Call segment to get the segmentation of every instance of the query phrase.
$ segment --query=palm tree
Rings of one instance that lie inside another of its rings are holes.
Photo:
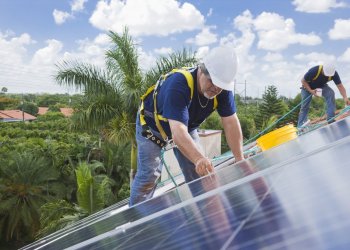
[[[73,123],[76,127],[98,132],[105,139],[119,145],[124,145],[129,142],[131,147],[130,167],[130,183],[136,171],[137,163],[136,159],[137,151],[135,136],[135,121],[140,97],[150,85],[154,84],[161,74],[165,73],[176,67],[187,66],[193,65],[196,61],[194,54],[184,49],[182,52],[175,52],[168,57],[163,57],[158,60],[156,67],[148,72],[143,73],[139,65],[137,48],[128,32],[126,27],[121,35],[110,31],[109,34],[113,47],[106,52],[106,69],[104,70],[88,64],[73,62],[65,62],[58,66],[58,71],[56,78],[58,84],[74,87],[83,91],[85,95],[84,100],[77,109],[72,119]]]
[[[56,200],[47,203],[41,207],[42,213],[40,218],[41,228],[36,236],[37,238],[42,237],[72,224],[77,221],[102,209],[108,205],[115,203],[116,199],[111,190],[115,182],[106,175],[105,176],[106,170],[101,162],[96,161],[90,164],[86,162],[80,163],[75,171],[76,175],[76,180],[78,188],[77,191],[77,198],[78,204],[71,204],[64,200]]]
[[[24,235],[29,235],[33,237],[35,232],[39,229],[40,225],[39,219],[40,215],[40,206],[54,197],[58,193],[57,186],[52,183],[59,178],[59,173],[55,169],[51,167],[49,161],[42,157],[38,157],[30,153],[25,153],[20,154],[18,153],[13,154],[8,163],[2,162],[0,169],[0,218],[0,235],[3,235],[6,240],[17,239]]]

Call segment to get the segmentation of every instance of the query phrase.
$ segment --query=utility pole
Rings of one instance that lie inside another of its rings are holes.
[[[21,106],[22,108],[22,120],[24,124],[24,106],[23,93],[22,94]]]
[[[245,87],[244,91],[245,95],[245,100],[244,98],[246,104],[246,83],[247,83],[245,79],[244,85],[244,89]]]

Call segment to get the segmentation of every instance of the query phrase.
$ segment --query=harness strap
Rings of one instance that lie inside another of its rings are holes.
[[[188,86],[190,89],[190,99],[192,100],[194,92],[194,80],[192,74],[187,70],[191,68],[184,68],[180,69],[174,69],[170,72],[166,74],[161,76],[155,85],[153,85],[147,90],[145,94],[140,97],[141,101],[139,110],[140,114],[140,122],[143,129],[142,135],[147,138],[151,140],[161,147],[165,146],[168,138],[160,122],[161,121],[167,122],[168,120],[157,112],[157,101],[158,87],[161,86],[164,81],[171,75],[175,73],[180,73],[184,75],[186,79]],[[161,135],[162,139],[155,136],[147,125],[145,118],[144,101],[147,96],[152,93],[153,91],[153,101],[154,109],[153,116],[156,126],[158,130]],[[213,106],[213,110],[217,109],[218,103],[217,98],[215,95]]]
[[[324,65],[319,65],[318,71],[315,77],[312,79],[313,81],[316,80],[319,76],[322,70],[323,66]],[[332,80],[332,76],[329,76],[328,79],[328,81],[331,81]]]
[[[150,140],[160,147],[160,148],[164,148],[162,147],[166,146],[166,142],[152,133],[153,132],[149,129],[148,125],[147,127],[142,127],[142,136]]]

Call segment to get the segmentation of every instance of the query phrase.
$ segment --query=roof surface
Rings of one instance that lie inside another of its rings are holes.
[[[23,120],[23,116],[24,116],[24,120],[35,120],[36,118],[36,117],[29,114],[20,110],[0,110],[0,118],[7,119],[12,119]]]

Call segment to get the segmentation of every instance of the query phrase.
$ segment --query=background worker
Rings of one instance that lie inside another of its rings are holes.
[[[129,205],[133,205],[152,197],[156,187],[157,181],[161,174],[162,166],[161,157],[161,149],[167,139],[172,139],[178,147],[173,149],[184,176],[186,182],[191,181],[214,171],[212,163],[200,150],[199,139],[197,129],[204,120],[215,110],[220,114],[229,147],[232,151],[236,161],[244,160],[242,146],[242,133],[240,123],[236,113],[236,108],[233,94],[234,84],[234,78],[237,68],[237,59],[234,50],[226,45],[212,49],[199,66],[172,73],[158,81],[158,85],[149,89],[141,99],[142,100],[136,123],[136,137],[138,148],[138,169],[132,185]]]
[[[349,100],[345,89],[335,68],[334,64],[326,64],[320,65],[310,68],[304,76],[301,81],[302,82],[301,93],[302,103],[298,119],[297,127],[301,127],[307,123],[307,118],[312,98],[309,95],[318,96],[316,89],[322,89],[322,97],[326,100],[327,108],[327,119],[329,123],[333,122],[332,118],[335,116],[335,94],[333,90],[329,87],[327,83],[332,80],[333,80],[337,87],[346,105],[350,105],[350,101]]]

